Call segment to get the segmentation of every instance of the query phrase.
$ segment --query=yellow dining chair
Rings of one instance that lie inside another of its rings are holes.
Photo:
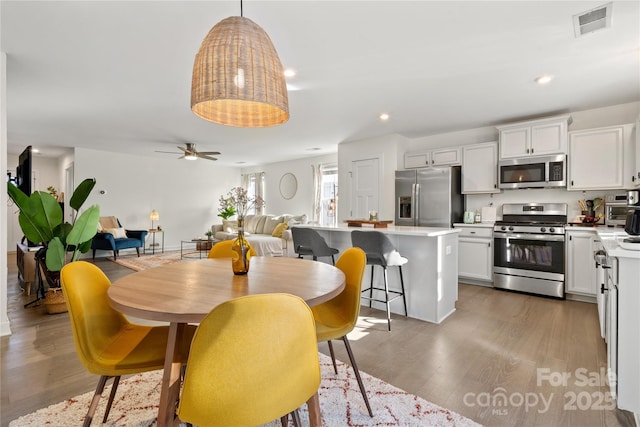
[[[231,248],[233,240],[224,240],[214,244],[210,250],[208,254],[208,258],[233,258],[233,252]],[[254,248],[249,244],[250,252],[250,256],[256,256],[257,254]]]
[[[311,308],[315,319],[317,340],[320,342],[327,341],[333,363],[335,373],[337,374],[337,369],[334,352],[331,340],[341,339],[344,343],[360,389],[370,416],[373,417],[373,415],[357,365],[346,334],[353,330],[357,322],[359,314],[361,297],[361,284],[367,260],[364,250],[354,247],[344,251],[336,263],[336,267],[344,272],[346,284],[345,289],[335,298]]]
[[[216,307],[199,325],[192,343],[181,397],[178,409],[178,416],[182,421],[203,427],[212,426],[254,426],[263,424],[280,418],[283,423],[286,416],[308,401],[318,403],[317,394],[320,383],[320,369],[313,316],[309,308],[301,298],[288,294],[260,294],[242,297],[226,302]]]
[[[120,376],[155,370],[163,369],[169,329],[169,326],[153,327],[133,324],[121,313],[110,307],[107,291],[111,283],[104,273],[95,265],[84,261],[78,261],[67,264],[61,271],[61,285],[67,304],[77,355],[84,366],[90,372],[101,376],[84,421],[84,426],[90,425],[108,378],[115,377],[103,420],[106,422],[118,385]],[[185,362],[186,361],[191,340],[195,331],[195,326],[189,326],[182,347]]]

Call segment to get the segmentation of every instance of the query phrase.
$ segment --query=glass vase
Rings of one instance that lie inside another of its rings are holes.
[[[248,273],[250,265],[250,247],[248,242],[244,236],[244,218],[238,218],[238,237],[233,240],[231,248],[233,253],[232,258],[232,268],[235,275],[244,275]]]

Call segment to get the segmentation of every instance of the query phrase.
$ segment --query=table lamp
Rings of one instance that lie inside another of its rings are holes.
[[[154,221],[158,221],[159,219],[159,215],[157,211],[153,210],[152,210],[150,214],[150,218],[152,223],[151,229],[154,229]]]

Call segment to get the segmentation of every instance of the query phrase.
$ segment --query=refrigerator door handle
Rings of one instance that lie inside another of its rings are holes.
[[[412,184],[412,211],[413,225],[416,226],[418,225],[418,220],[420,213],[420,208],[419,210],[420,202],[420,184]]]

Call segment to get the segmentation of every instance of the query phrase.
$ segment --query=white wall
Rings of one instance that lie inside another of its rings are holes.
[[[6,54],[0,51],[0,166],[4,172],[7,170],[7,131],[6,108]],[[8,278],[7,257],[3,255],[0,258],[0,336],[10,335],[11,331],[7,312],[7,284]],[[7,206],[8,196],[6,191],[0,191],[0,234],[6,236],[7,234]],[[0,239],[0,254],[7,254],[8,247],[6,239]]]
[[[595,109],[571,112],[572,122],[569,126],[569,131],[595,128],[623,124],[634,123],[640,112],[640,101],[630,103]],[[441,134],[412,139],[405,147],[406,151],[414,151],[423,149],[427,149],[466,145],[470,144],[494,141],[498,141],[498,132],[495,126],[484,127],[457,131]],[[515,123],[519,119],[513,119]]]
[[[153,226],[160,225],[165,231],[165,250],[180,249],[180,240],[189,240],[196,237],[202,237],[212,224],[221,222],[217,215],[218,199],[232,187],[240,185],[240,168],[220,167],[213,162],[205,160],[188,161],[175,159],[153,158],[102,151],[77,148],[75,152],[74,166],[76,187],[84,178],[96,178],[97,184],[84,206],[99,204],[101,216],[117,216],[124,227],[131,229],[147,229],[151,227],[150,212],[154,209],[159,213],[160,219]],[[104,257],[107,252],[97,252]]]
[[[265,172],[265,213],[277,215],[286,214],[299,215],[305,213],[311,221],[314,202],[314,196],[313,165],[329,163],[337,163],[337,154],[332,154],[290,161],[273,163],[265,165],[242,169],[242,173],[248,173]],[[294,174],[297,180],[297,193],[289,200],[285,200],[281,195],[279,189],[280,178],[286,173],[290,173]]]
[[[408,144],[408,140],[400,135],[392,134],[363,140],[341,143],[338,147],[338,157],[340,200],[338,208],[338,223],[350,218],[351,182],[350,174],[353,161],[364,160],[376,157],[380,158],[381,180],[379,199],[379,220],[394,219],[395,215],[394,209],[395,189],[395,171],[401,163],[402,149]]]

